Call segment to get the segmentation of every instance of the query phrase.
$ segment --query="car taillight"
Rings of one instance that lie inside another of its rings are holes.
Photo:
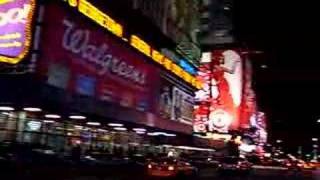
[[[287,163],[286,166],[291,166],[291,164],[289,163]]]
[[[175,169],[174,166],[168,166],[168,170],[171,171],[173,171]]]
[[[152,165],[150,163],[148,166],[149,169],[152,169]]]

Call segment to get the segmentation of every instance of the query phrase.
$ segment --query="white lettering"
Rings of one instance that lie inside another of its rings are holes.
[[[86,60],[86,63],[95,67],[100,75],[104,75],[107,72],[114,74],[121,77],[132,81],[141,85],[145,84],[145,80],[146,76],[145,73],[137,69],[137,68],[118,58],[113,56],[110,51],[108,51],[109,48],[107,44],[101,44],[98,46],[90,43],[90,31],[83,29],[77,29],[71,21],[64,19],[63,24],[66,28],[63,36],[62,43],[63,48],[75,54],[80,55],[83,60]]]
[[[28,16],[29,13],[31,9],[31,5],[25,4],[24,4],[23,8],[14,8],[10,9],[6,12],[0,12],[0,27],[9,24],[17,24],[19,23],[24,24],[27,22]]]

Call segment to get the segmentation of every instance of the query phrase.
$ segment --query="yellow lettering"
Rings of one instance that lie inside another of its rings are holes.
[[[191,82],[191,80],[193,77],[193,76],[186,72],[184,73],[184,77],[186,81],[187,82]]]
[[[7,43],[0,43],[0,48],[7,48],[18,47],[22,47],[22,43],[21,42],[13,41],[15,42]]]
[[[157,51],[156,50],[152,50],[152,59],[157,62],[157,63],[162,64],[162,63],[164,56],[164,55]]]
[[[183,70],[182,69],[182,68],[175,64],[172,65],[172,70],[174,74],[175,74],[179,77],[183,77],[181,75]]]
[[[22,37],[21,33],[12,33],[10,34],[0,35],[0,40],[6,40],[17,39]]]
[[[86,0],[82,0],[80,1],[79,2],[78,8],[79,12],[80,12],[96,22],[98,24],[105,28],[114,34],[119,37],[123,37],[123,27],[114,20],[109,16],[104,13],[87,1]]]
[[[163,64],[164,66],[167,70],[171,70],[172,66],[172,64],[173,64],[171,60],[167,58],[165,58]]]
[[[68,0],[69,5],[73,7],[76,7],[78,4],[78,0]]]
[[[201,89],[203,86],[201,82],[197,80],[196,84],[196,88],[199,89]]]
[[[137,36],[136,35],[132,35],[131,37],[131,41],[130,41],[132,46],[144,54],[148,56],[150,56],[151,50],[151,48],[149,44],[148,44]]]
[[[196,86],[196,78],[192,77],[191,84],[194,86]]]
[[[13,2],[13,0],[0,0],[0,5],[5,4],[11,2]]]

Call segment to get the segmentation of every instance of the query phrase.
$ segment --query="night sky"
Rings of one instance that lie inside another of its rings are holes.
[[[319,11],[315,1],[304,0],[299,2],[293,1],[269,0],[236,0],[234,17],[235,27],[235,32],[239,40],[247,43],[251,49],[263,50],[265,53],[261,55],[253,55],[252,59],[255,69],[254,77],[255,81],[254,85],[257,93],[259,104],[262,110],[266,112],[269,120],[269,130],[271,134],[271,140],[280,139],[284,139],[284,145],[291,151],[296,151],[298,145],[304,145],[306,150],[311,147],[311,137],[319,137],[320,133],[320,124],[315,123],[320,117],[320,59],[318,53],[320,52],[319,39],[320,34],[319,27]],[[260,68],[260,64],[265,64],[269,67],[265,69]]]

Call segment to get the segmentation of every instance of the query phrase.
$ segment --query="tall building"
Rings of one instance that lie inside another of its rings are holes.
[[[233,12],[233,4],[234,4],[233,0],[202,0],[201,15],[201,23],[200,34],[199,38],[202,46],[213,46],[234,43],[235,40],[233,32],[233,16],[232,18]]]

